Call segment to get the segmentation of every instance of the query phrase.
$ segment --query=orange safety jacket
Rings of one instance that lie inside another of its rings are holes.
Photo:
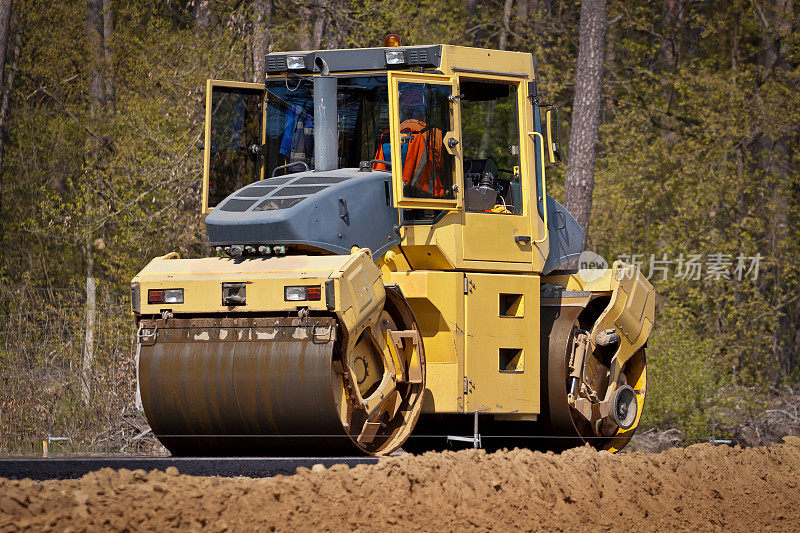
[[[400,133],[412,136],[403,164],[402,174],[404,183],[429,194],[436,198],[442,198],[446,194],[441,182],[443,137],[440,129],[434,128],[424,131],[427,125],[423,122],[415,119],[407,119],[400,124]],[[380,145],[374,159],[384,161],[382,144]],[[374,169],[385,170],[386,166],[380,163],[374,163]],[[431,180],[431,174],[436,178]]]

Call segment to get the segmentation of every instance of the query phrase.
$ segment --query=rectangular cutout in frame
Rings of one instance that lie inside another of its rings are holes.
[[[499,372],[516,373],[520,373],[524,372],[524,353],[522,349],[510,348],[499,348]]]
[[[515,294],[499,293],[499,316],[504,317],[524,317],[524,299],[522,294]]]

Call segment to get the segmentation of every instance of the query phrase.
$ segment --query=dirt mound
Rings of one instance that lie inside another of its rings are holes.
[[[302,469],[297,475],[267,479],[229,479],[182,476],[173,468],[166,472],[100,470],[78,480],[41,482],[0,480],[0,532],[19,528],[76,530],[206,528],[215,531],[238,530],[427,530],[486,529],[555,530],[582,528],[618,530],[645,529],[800,530],[800,437],[787,437],[787,443],[767,448],[727,448],[704,444],[647,455],[639,453],[612,455],[582,447],[559,455],[517,450],[488,454],[474,450],[388,458],[373,466]]]

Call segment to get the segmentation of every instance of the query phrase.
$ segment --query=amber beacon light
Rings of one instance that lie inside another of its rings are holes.
[[[396,47],[401,46],[401,37],[397,34],[387,34],[384,40],[384,47]]]

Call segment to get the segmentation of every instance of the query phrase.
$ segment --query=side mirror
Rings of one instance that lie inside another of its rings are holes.
[[[546,108],[545,115],[545,121],[546,139],[548,147],[548,154],[550,163],[560,163],[562,158],[560,132],[559,113],[557,107],[550,105]]]

